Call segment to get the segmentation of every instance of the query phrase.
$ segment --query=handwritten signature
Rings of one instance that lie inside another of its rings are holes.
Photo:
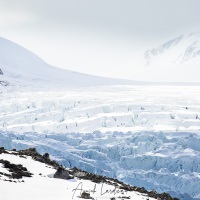
[[[75,189],[72,190],[73,192],[72,200],[74,198],[75,194],[79,193],[81,197],[81,194],[84,192],[90,193],[88,194],[93,194],[97,193],[97,184],[94,184],[94,187],[91,189],[87,190],[83,189],[83,184],[84,183],[80,182]],[[124,194],[125,191],[116,187],[116,186],[112,189],[105,189],[104,184],[104,183],[101,184],[100,195],[102,196],[108,194],[114,194],[112,195],[120,194]]]

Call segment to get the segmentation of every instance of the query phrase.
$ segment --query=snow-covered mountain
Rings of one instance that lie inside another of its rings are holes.
[[[52,66],[46,63],[41,59],[30,51],[15,43],[3,38],[0,38],[0,65],[1,73],[0,81],[2,81],[2,85],[4,83],[9,82],[14,85],[15,84],[24,84],[22,83],[38,86],[36,85],[51,87],[49,86],[69,87],[80,86],[78,87],[87,86],[103,85],[118,84],[132,84],[136,82],[131,81],[121,80],[101,77],[93,76],[75,72],[62,69]]]
[[[182,35],[166,42],[155,48],[146,51],[145,54],[146,66],[148,66],[152,64],[158,60],[162,58],[165,58],[164,62],[166,62],[170,64],[178,65],[187,64],[191,64],[188,62],[194,59],[200,59],[200,32],[196,32],[188,35]]]
[[[136,74],[142,81],[142,76],[147,81],[158,81],[163,82],[167,81],[180,82],[200,82],[199,77],[200,69],[199,64],[200,66],[200,32],[193,32],[195,33],[181,35],[163,43],[155,47],[146,50],[142,56],[138,58],[140,60],[138,66]]]
[[[39,155],[35,148],[19,151],[8,151],[3,148],[0,148],[0,177],[1,199],[8,200],[14,199],[19,200],[27,200],[25,199],[34,200],[45,200],[82,199],[92,199],[99,200],[97,199],[118,200],[122,199],[143,200],[150,200],[158,199],[174,200],[167,193],[158,194],[154,191],[148,192],[143,188],[139,188],[127,185],[117,180],[104,177],[82,171],[76,168],[67,169],[60,165],[50,159],[49,154]]]

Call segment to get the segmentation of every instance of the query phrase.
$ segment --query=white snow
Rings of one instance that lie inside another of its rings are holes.
[[[133,200],[144,200],[146,199],[153,200],[153,198],[148,198],[144,195],[137,192],[125,192],[127,191],[117,189],[113,186],[109,185],[105,183],[96,184],[88,180],[79,180],[76,178],[68,180],[64,180],[60,179],[50,178],[55,172],[56,170],[46,164],[35,161],[31,157],[22,158],[18,156],[14,155],[4,154],[0,154],[0,159],[7,160],[14,164],[21,164],[26,167],[29,172],[33,173],[33,177],[28,178],[16,179],[12,179],[18,183],[4,181],[4,179],[9,180],[9,177],[0,177],[0,185],[1,191],[0,198],[4,200],[9,200],[13,199],[20,200],[55,200],[72,199],[76,200],[79,199],[81,193],[80,189],[90,191],[91,196],[96,200],[104,199],[110,200],[111,197],[115,197],[117,199],[121,199],[117,197],[124,196],[129,197]],[[0,172],[4,172],[7,171],[1,164],[0,167]],[[91,191],[95,188],[95,192]],[[106,193],[107,189],[110,191]]]
[[[9,83],[17,88],[20,87],[26,88],[28,84],[28,86],[33,88],[37,87],[50,88],[48,87],[55,88],[69,88],[90,86],[101,85],[126,84],[135,84],[138,82],[116,79],[106,78],[88,75],[71,71],[61,69],[50,65],[46,63],[41,59],[37,56],[28,50],[15,43],[8,40],[0,37],[0,68],[4,75],[0,77],[0,81],[5,80],[9,82]]]

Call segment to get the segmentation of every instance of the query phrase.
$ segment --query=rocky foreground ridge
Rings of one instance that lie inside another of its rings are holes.
[[[34,160],[43,163],[56,169],[56,171],[53,175],[53,178],[65,179],[68,180],[76,178],[76,179],[92,181],[92,182],[97,184],[102,183],[107,185],[111,185],[120,190],[132,192],[138,192],[144,195],[148,199],[150,198],[162,200],[179,200],[176,198],[172,198],[169,194],[165,193],[159,194],[155,191],[154,190],[150,191],[148,191],[144,188],[137,187],[129,185],[126,184],[116,179],[105,177],[107,176],[94,175],[96,174],[86,172],[75,167],[68,169],[63,166],[59,164],[55,161],[51,159],[48,153],[46,153],[43,155],[39,154],[35,148],[28,148],[30,149],[16,151],[16,149],[11,150],[13,151],[8,151],[3,148],[5,147],[1,147],[0,150],[0,154],[6,154],[18,156],[22,158],[27,159],[27,157],[31,157]],[[33,174],[27,170],[27,168],[20,164],[14,164],[4,159],[0,159],[0,162],[3,166],[5,168],[11,173],[6,173],[0,172],[0,178],[4,181],[14,182],[17,183],[24,182],[24,180],[19,181],[24,177],[32,177]],[[81,198],[91,199],[90,193],[84,192],[82,192]],[[130,197],[128,196],[124,196],[123,199],[130,199]],[[110,199],[114,200],[116,198],[114,197]],[[2,179],[2,176],[7,178]]]

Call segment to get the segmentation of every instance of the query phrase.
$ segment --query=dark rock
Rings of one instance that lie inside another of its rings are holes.
[[[0,154],[3,153],[7,153],[4,148],[5,147],[0,147]]]
[[[88,193],[84,191],[83,193],[82,191],[81,198],[88,199],[92,199],[89,193]]]
[[[60,165],[56,162],[50,159],[48,152],[47,154],[46,152],[43,156],[37,152],[36,148],[29,148],[29,149],[18,151],[18,154],[21,155],[25,155],[30,156],[35,160],[46,164],[55,167],[53,168],[58,168]]]
[[[7,168],[10,173],[11,171],[11,174],[5,174],[7,173],[2,174],[10,178],[17,179],[21,179],[23,177],[32,177],[32,173],[28,172],[26,167],[24,167],[20,164],[16,165],[17,164],[13,164],[6,160],[1,159],[0,162],[1,163],[3,164],[5,168]]]
[[[53,177],[56,178],[63,179],[67,179],[65,180],[71,179],[71,176],[70,176],[68,171],[65,169],[61,167],[59,167]]]
[[[8,86],[9,84],[9,82],[5,81],[0,81],[0,85],[4,86]]]
[[[49,160],[50,158],[48,153],[45,153],[43,156],[44,159]]]
[[[0,75],[3,75],[3,73],[1,69],[0,70]]]
[[[20,155],[19,155],[19,157],[27,159],[25,158],[27,157]]]
[[[118,198],[126,199],[130,199],[132,197],[128,196],[123,196]]]

